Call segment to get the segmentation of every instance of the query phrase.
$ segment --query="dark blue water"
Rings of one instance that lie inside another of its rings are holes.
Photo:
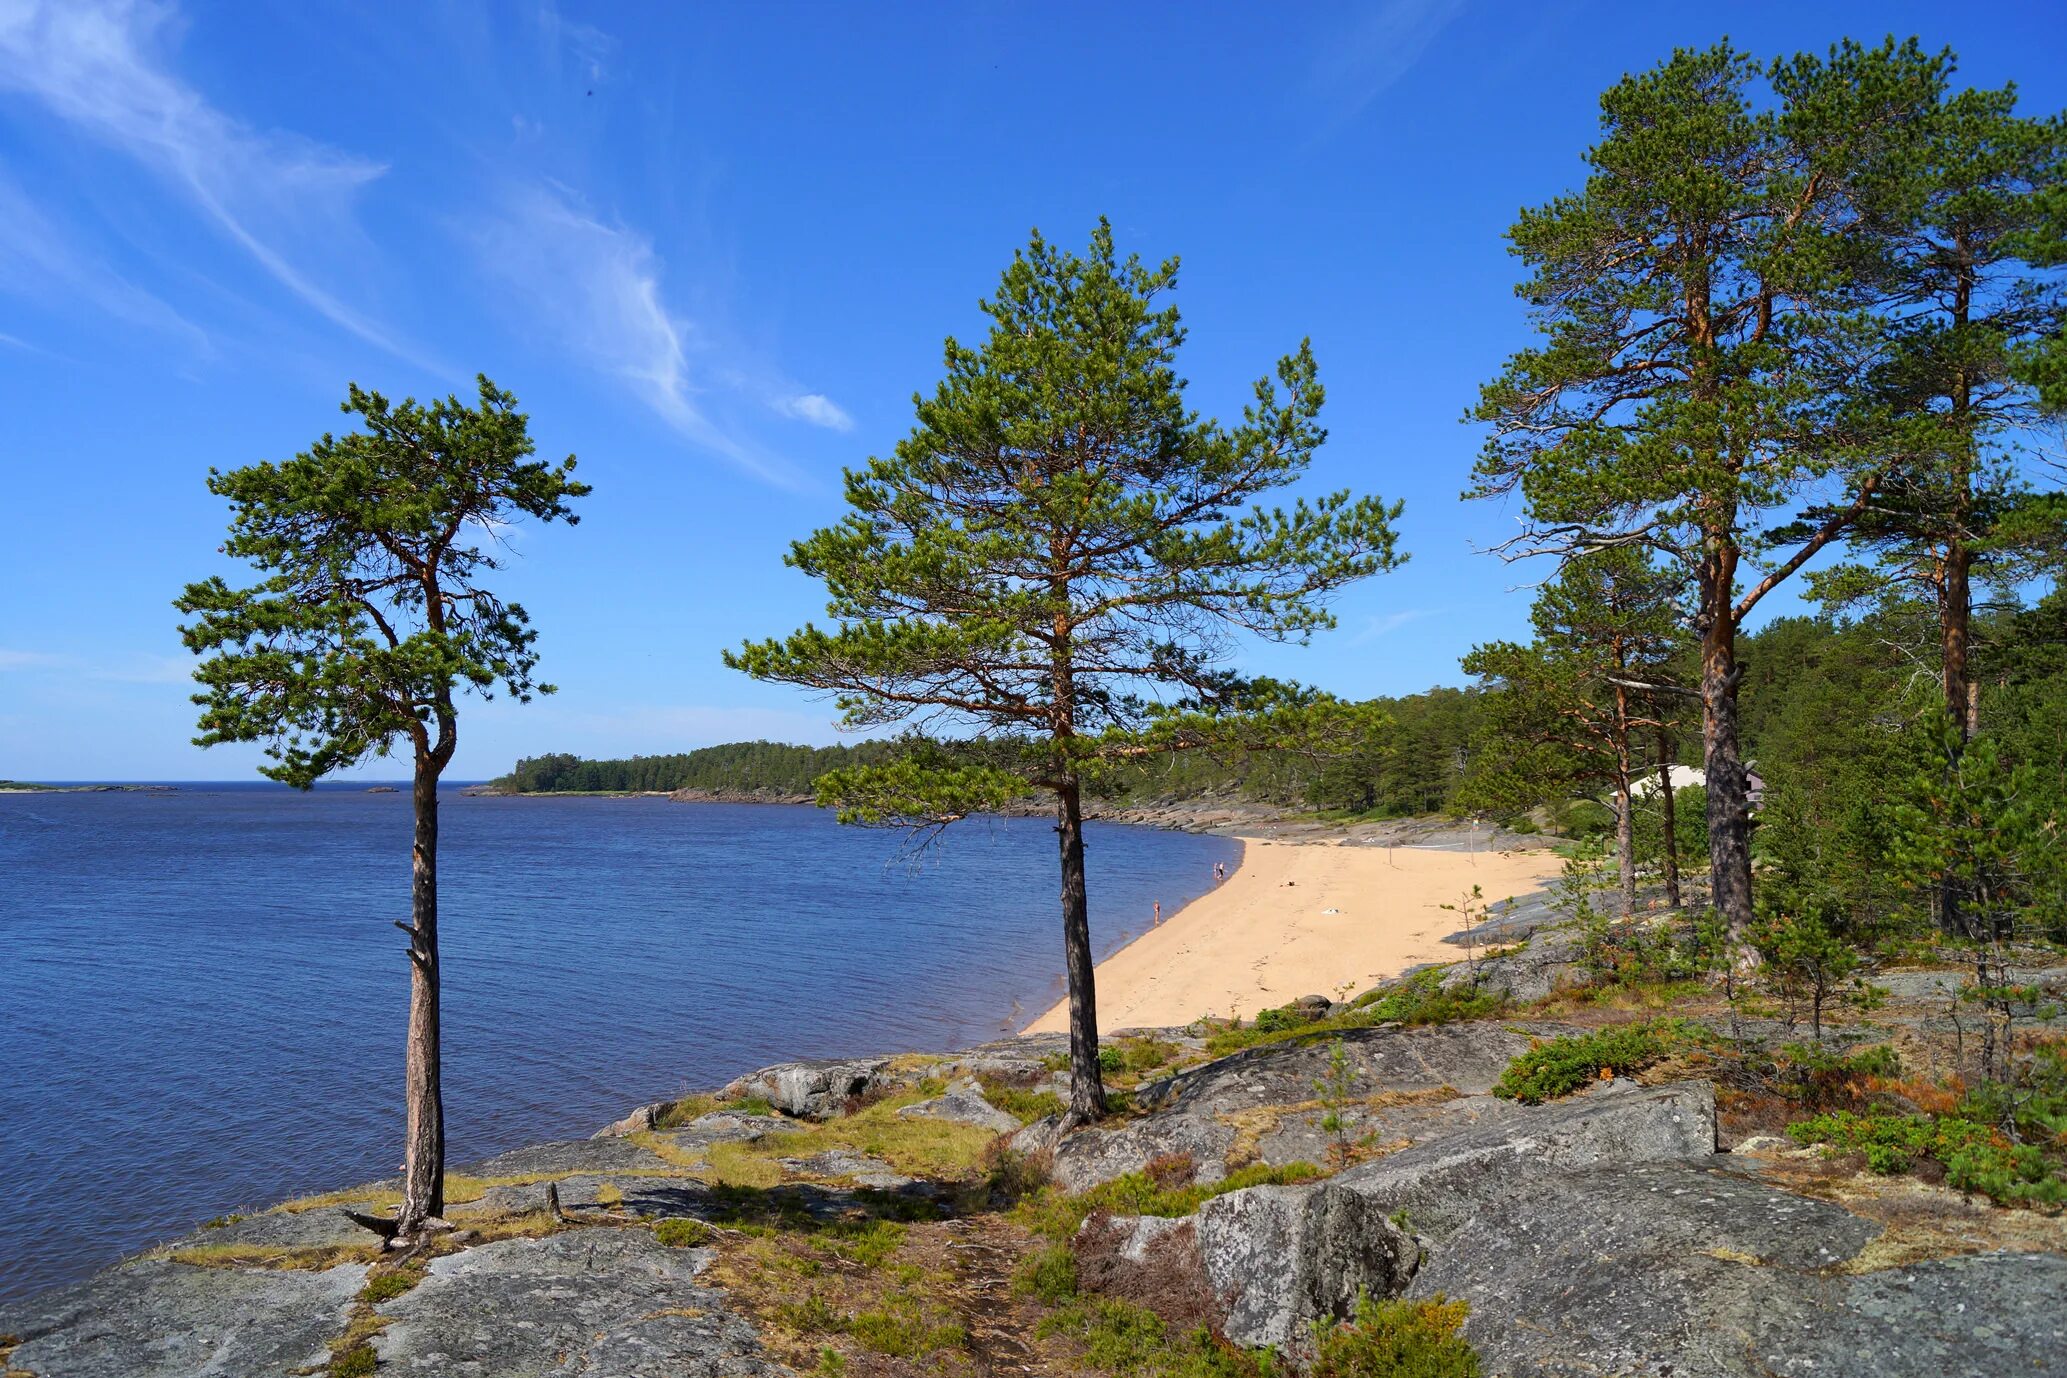
[[[0,1299],[59,1283],[213,1215],[390,1173],[399,1159],[406,963],[393,921],[408,914],[409,795],[198,786],[167,793],[0,794],[0,1160],[11,1182],[0,1218]],[[842,827],[814,808],[675,804],[659,799],[497,799],[445,795],[441,847],[447,1113],[453,1162],[552,1137],[584,1136],[641,1102],[716,1084],[745,1069],[790,1057],[943,1048],[998,1035],[1059,997],[1061,960],[1054,833],[1044,820],[967,821],[916,866],[900,856],[897,835]],[[1093,939],[1104,953],[1144,926],[1156,899],[1169,909],[1209,887],[1213,863],[1237,854],[1223,839],[1092,824],[1088,836]]]

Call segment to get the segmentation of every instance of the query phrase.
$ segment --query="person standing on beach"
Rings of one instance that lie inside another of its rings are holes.
[[[1153,903],[1153,926],[1160,927],[1161,917],[1161,905],[1159,899]]]

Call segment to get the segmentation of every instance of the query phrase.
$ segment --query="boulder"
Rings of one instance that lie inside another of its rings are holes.
[[[895,1059],[887,1057],[855,1060],[809,1060],[777,1064],[735,1079],[719,1092],[727,1100],[761,1098],[781,1114],[822,1121],[844,1113],[852,1102],[889,1090],[897,1083],[893,1068]]]
[[[240,1378],[284,1378],[291,1374],[320,1370],[327,1361],[327,1342],[342,1332],[367,1269],[358,1263],[317,1271],[218,1268],[147,1259],[119,1265],[0,1315],[0,1332],[21,1337],[8,1368],[44,1378],[188,1378],[200,1374],[236,1375]]]
[[[1585,987],[1591,979],[1581,962],[1585,937],[1575,928],[1563,926],[1536,930],[1520,946],[1496,956],[1452,964],[1441,981],[1447,991],[1474,986],[1515,1004],[1527,1004],[1547,997],[1557,991]]]
[[[1332,1184],[1370,1198],[1389,1218],[1404,1214],[1416,1231],[1439,1239],[1476,1217],[1486,1202],[1526,1189],[1525,1182],[1553,1173],[1574,1171],[1602,1164],[1705,1160],[1715,1155],[1716,1139],[1714,1090],[1707,1082],[1682,1082],[1654,1088],[1607,1088],[1491,1119],[1463,1131],[1431,1139],[1343,1173]]]
[[[1194,1180],[1211,1184],[1226,1176],[1226,1155],[1235,1142],[1236,1129],[1214,1117],[1186,1113],[1153,1116],[1111,1127],[1087,1127],[1052,1144],[1052,1175],[1057,1184],[1073,1194],[1142,1170],[1159,1158],[1180,1157],[1189,1159]]]
[[[597,1139],[626,1137],[634,1133],[653,1131],[662,1119],[674,1108],[676,1101],[662,1100],[639,1107],[621,1119],[610,1124],[595,1132],[591,1137]]]
[[[1322,1186],[1263,1186],[1228,1193],[1208,1200],[1195,1215],[1178,1221],[1153,1217],[1091,1217],[1074,1244],[1084,1285],[1103,1293],[1143,1300],[1180,1326],[1207,1321],[1238,1345],[1297,1351],[1305,1348],[1315,1319],[1350,1316],[1359,1295],[1394,1296],[1406,1286],[1420,1259],[1419,1245],[1360,1195]]]
[[[962,1082],[950,1087],[948,1091],[939,1097],[900,1109],[897,1113],[902,1118],[935,1119],[970,1125],[1000,1134],[1015,1133],[1022,1126],[1017,1118],[989,1103],[975,1082]]]

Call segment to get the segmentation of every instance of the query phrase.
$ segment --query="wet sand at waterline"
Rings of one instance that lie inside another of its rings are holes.
[[[1227,880],[1098,964],[1095,977],[1099,1025],[1107,1029],[1182,1025],[1205,1015],[1249,1017],[1307,994],[1355,994],[1418,963],[1458,959],[1463,951],[1440,940],[1464,926],[1462,913],[1446,909],[1478,885],[1487,904],[1536,891],[1560,873],[1561,859],[1549,851],[1479,852],[1243,838],[1243,856]],[[1066,999],[1028,1026],[1026,1033],[1067,1029]]]

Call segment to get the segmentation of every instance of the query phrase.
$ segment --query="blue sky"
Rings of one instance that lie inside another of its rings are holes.
[[[535,751],[656,752],[745,737],[832,740],[827,707],[722,669],[718,649],[820,613],[817,588],[780,564],[787,541],[838,515],[838,471],[888,447],[908,428],[910,395],[938,378],[942,336],[981,330],[975,304],[1031,228],[1080,244],[1100,214],[1144,257],[1179,254],[1194,404],[1230,415],[1277,356],[1311,335],[1331,398],[1313,490],[1348,486],[1406,500],[1407,566],[1340,599],[1341,627],[1306,649],[1251,648],[1246,665],[1362,697],[1460,682],[1459,654],[1525,626],[1524,576],[1479,552],[1512,530],[1513,513],[1456,501],[1479,439],[1458,417],[1526,331],[1501,236],[1517,209],[1576,185],[1604,86],[1682,46],[1729,36],[1762,54],[1898,33],[1958,49],[1968,82],[2019,81],[2032,111],[2067,108],[2067,11],[2056,3],[1688,5],[1401,0],[1362,5],[355,5],[232,6],[0,0],[0,460],[8,482],[0,560],[0,777],[191,779],[248,775],[256,750],[196,750],[172,596],[216,568],[226,512],[202,485],[206,469],[289,455],[334,426],[347,379],[397,395],[462,391],[480,370],[520,396],[543,453],[575,453],[595,490],[578,529],[523,533],[506,583],[537,619],[555,699],[469,710],[454,775],[482,778]]]

